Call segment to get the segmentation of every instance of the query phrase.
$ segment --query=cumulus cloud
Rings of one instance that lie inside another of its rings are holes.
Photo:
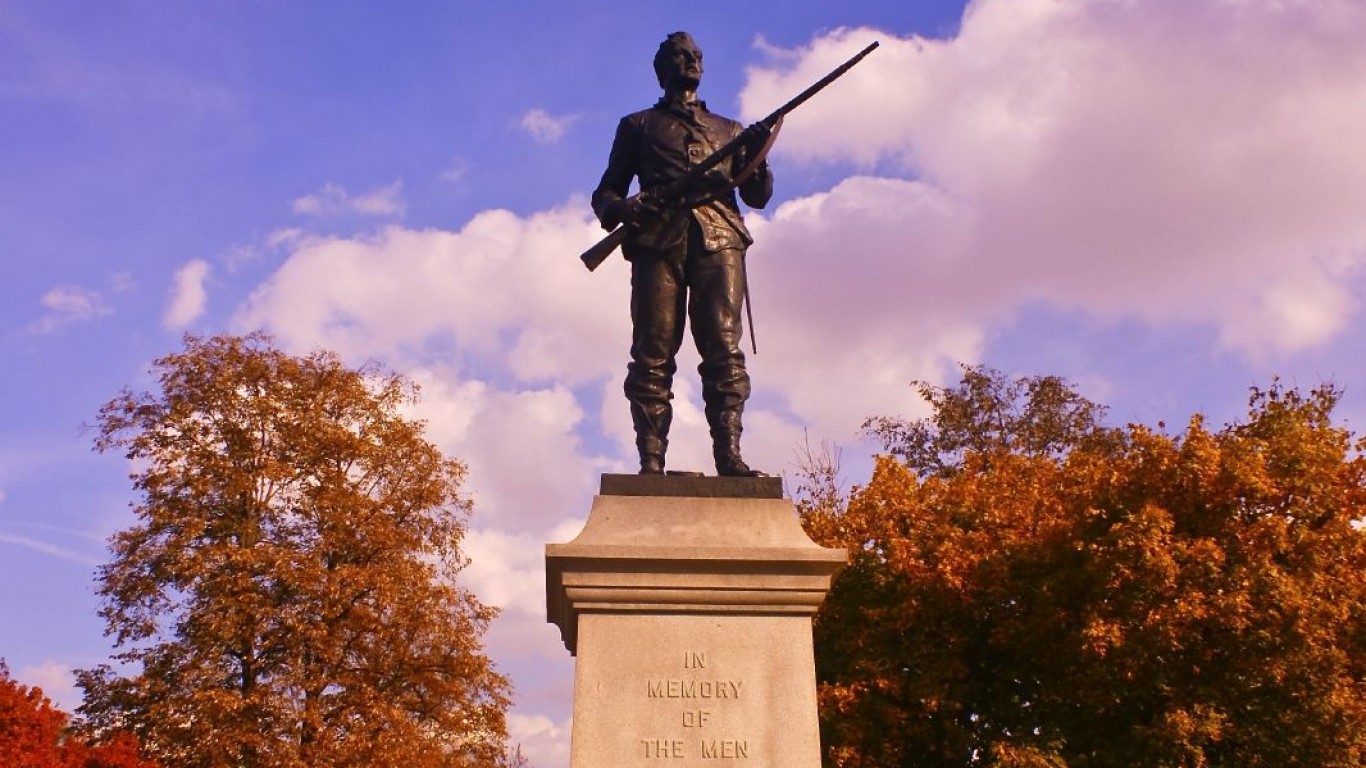
[[[484,601],[501,609],[505,615],[520,614],[532,617],[539,623],[545,623],[545,574],[544,545],[548,542],[565,542],[573,539],[582,527],[588,509],[567,509],[558,511],[559,515],[573,514],[560,520],[557,524],[527,533],[514,533],[492,527],[473,528],[461,546],[471,562],[465,573],[471,585]],[[502,522],[495,518],[485,519],[487,526]],[[558,515],[551,513],[544,516],[552,520]]]
[[[534,108],[525,113],[520,119],[519,126],[537,143],[543,145],[551,145],[557,143],[578,118],[576,114],[552,115],[541,108]]]
[[[565,497],[583,499],[593,492],[593,484],[604,462],[585,448],[576,432],[583,414],[571,392],[561,387],[519,389],[498,387],[480,380],[461,380],[457,374],[439,374],[429,370],[409,370],[411,376],[422,388],[422,398],[413,410],[427,425],[427,436],[447,454],[462,459],[470,469],[468,491],[482,520],[505,531],[544,533],[546,524],[583,511],[565,506]]]
[[[1318,345],[1343,329],[1355,303],[1344,282],[1359,271],[1366,248],[1366,149],[1357,138],[1366,126],[1366,50],[1356,43],[1366,31],[1366,9],[1351,3],[1214,2],[1090,3],[1055,0],[985,0],[971,5],[956,38],[945,40],[902,38],[867,29],[839,29],[752,70],[742,98],[745,113],[757,115],[876,37],[883,47],[790,120],[776,151],[788,161],[897,169],[913,180],[892,183],[891,197],[871,203],[884,211],[914,200],[945,213],[905,217],[859,255],[873,272],[929,273],[906,285],[905,304],[942,304],[945,296],[997,315],[1027,301],[1040,300],[1105,316],[1130,315],[1152,322],[1210,323],[1227,344],[1253,357]],[[833,205],[872,181],[835,190],[819,204]],[[943,230],[928,242],[916,230],[928,223]]]
[[[351,195],[342,186],[329,182],[316,192],[296,199],[291,205],[295,213],[317,218],[345,215],[356,215],[381,218],[402,217],[406,208],[402,195],[402,181],[396,181],[391,184],[361,195]]]
[[[100,292],[77,285],[63,285],[50,290],[41,297],[40,302],[46,311],[29,329],[37,333],[49,333],[69,325],[86,321],[108,314],[112,311]]]
[[[170,330],[183,329],[203,314],[207,304],[207,294],[205,282],[210,272],[210,265],[202,259],[195,259],[185,264],[175,273],[169,302],[162,320],[163,327]]]
[[[239,326],[271,328],[279,337],[305,347],[318,344],[360,357],[417,348],[464,350],[495,371],[525,382],[556,381],[571,385],[596,376],[604,364],[620,355],[622,319],[626,310],[626,288],[619,273],[613,278],[588,273],[575,256],[601,234],[584,201],[578,198],[559,208],[524,218],[499,209],[479,213],[458,232],[389,227],[367,238],[301,237],[285,264],[253,294],[238,316]]]

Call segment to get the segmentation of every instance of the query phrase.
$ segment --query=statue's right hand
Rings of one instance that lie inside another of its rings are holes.
[[[615,201],[609,205],[607,211],[608,216],[629,226],[638,227],[650,216],[652,208],[638,195]]]

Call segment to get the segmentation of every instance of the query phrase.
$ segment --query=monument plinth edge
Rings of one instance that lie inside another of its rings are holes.
[[[782,479],[778,477],[731,477],[683,475],[602,474],[600,482],[600,496],[653,496],[699,498],[746,498],[783,499]]]
[[[651,493],[598,494],[582,531],[570,542],[546,545],[547,619],[559,627],[563,641],[572,654],[576,652],[578,617],[582,614],[688,614],[813,615],[848,556],[844,550],[818,546],[803,532],[794,504],[782,497],[778,478],[715,478],[652,476],[641,484],[639,475],[603,475],[603,489],[623,487],[607,478],[630,478],[638,483],[629,489],[695,488],[698,481],[710,481],[711,495],[680,496]],[[736,489],[744,495],[719,494]]]

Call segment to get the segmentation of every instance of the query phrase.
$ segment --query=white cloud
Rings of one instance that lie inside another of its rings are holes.
[[[469,531],[462,545],[464,553],[472,560],[464,574],[468,583],[480,596],[481,600],[502,610],[505,616],[517,613],[532,617],[540,623],[545,623],[545,572],[544,545],[548,542],[564,542],[573,539],[581,529],[588,510],[564,509],[561,514],[576,514],[561,520],[559,524],[527,533],[514,533],[490,527],[475,528]],[[487,524],[502,523],[497,519],[490,516],[483,521]]]
[[[511,743],[518,745],[529,764],[541,768],[550,768],[554,766],[567,766],[569,762],[570,732],[572,724],[569,719],[558,723],[543,715],[527,715],[511,711],[506,719]]]
[[[41,688],[44,694],[60,709],[70,714],[83,703],[83,695],[76,686],[72,667],[49,659],[41,664],[24,666],[14,673],[14,679],[26,685]]]
[[[906,383],[913,379],[939,380],[956,360],[977,360],[984,338],[983,326],[1000,314],[1001,291],[989,285],[965,291],[976,268],[969,260],[963,233],[971,228],[970,213],[917,182],[854,176],[827,193],[785,203],[768,218],[754,220],[755,243],[748,261],[761,349],[751,367],[762,387],[771,391],[776,381],[789,409],[819,434],[847,440],[861,420],[871,414],[897,412],[906,402]]]
[[[31,331],[39,333],[49,333],[71,324],[87,321],[108,314],[112,311],[100,292],[75,285],[63,285],[50,290],[42,296],[40,302],[47,311],[30,327]]]
[[[401,217],[407,209],[402,198],[402,181],[396,181],[391,184],[360,195],[352,195],[339,185],[329,182],[316,192],[296,199],[292,204],[293,211],[298,214],[314,217],[333,217],[343,215],[357,215],[384,218]]]
[[[540,108],[534,108],[525,113],[520,119],[519,126],[537,143],[543,145],[549,145],[557,143],[578,118],[577,114],[557,115],[552,115]]]
[[[299,242],[304,238],[305,234],[303,230],[298,228],[285,228],[271,232],[266,239],[266,245],[272,249],[291,247]]]
[[[42,297],[41,303],[47,308],[55,312],[83,319],[105,312],[103,300],[98,292],[76,286],[63,286],[51,290]]]
[[[239,327],[267,327],[285,342],[304,348],[320,344],[348,355],[394,358],[392,352],[436,347],[463,351],[494,371],[524,382],[557,381],[569,386],[597,376],[620,355],[626,288],[619,271],[587,272],[575,256],[601,233],[581,198],[560,208],[521,219],[508,211],[490,210],[475,216],[460,232],[387,228],[368,238],[301,238],[286,263],[252,295],[237,317]]]
[[[413,413],[427,423],[427,437],[449,455],[462,459],[470,469],[468,491],[474,500],[476,521],[482,524],[496,524],[502,531],[543,532],[548,522],[584,512],[566,505],[566,499],[581,499],[591,494],[602,460],[587,454],[576,432],[583,414],[570,391],[558,386],[545,389],[501,389],[484,381],[462,380],[453,373],[438,373],[428,369],[409,369],[409,374],[422,388],[422,398]]]
[[[387,186],[376,190],[367,194],[352,198],[350,202],[352,210],[363,215],[383,217],[388,216],[402,216],[405,210],[405,205],[401,197],[401,182],[397,181]]]
[[[205,282],[210,272],[210,265],[202,259],[195,259],[182,266],[175,274],[167,308],[162,320],[163,327],[170,330],[184,329],[204,313],[207,303],[207,296]]]
[[[569,720],[568,706],[572,699],[573,664],[556,627],[546,621],[544,547],[547,542],[567,542],[577,535],[583,524],[581,517],[563,519],[559,524],[533,533],[514,534],[490,528],[470,530],[461,546],[472,562],[462,576],[463,582],[486,602],[503,610],[492,623],[484,641],[502,671],[515,680],[515,705],[507,716],[511,743],[518,744],[531,763],[541,768],[562,768],[568,765]],[[486,517],[487,522],[498,523],[496,519]]]
[[[879,238],[849,251],[862,271],[904,275],[902,305],[964,303],[974,317],[999,316],[1032,299],[1107,316],[1130,315],[1155,323],[1210,323],[1226,343],[1254,357],[1320,344],[1343,328],[1356,303],[1343,281],[1359,272],[1366,249],[1366,146],[1358,139],[1366,124],[1366,49],[1356,43],[1366,31],[1366,8],[1348,3],[1216,2],[1091,3],[1056,0],[982,0],[970,6],[958,36],[950,40],[904,39],[867,29],[838,30],[753,71],[742,98],[745,113],[758,115],[877,37],[883,46],[790,119],[779,141],[777,162],[842,163],[907,169],[922,181],[889,182],[881,200],[852,197],[873,182],[847,183],[818,204],[844,202],[864,215],[912,202],[924,210],[885,225]],[[927,225],[940,230],[928,238],[917,230]]]
[[[236,244],[226,248],[220,253],[219,258],[229,273],[234,273],[246,266],[260,261],[264,255],[263,250],[255,245],[247,244]]]

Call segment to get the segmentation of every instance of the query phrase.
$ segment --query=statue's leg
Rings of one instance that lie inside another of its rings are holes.
[[[677,259],[669,259],[667,255],[639,254],[632,259],[631,313],[633,330],[630,362],[624,384],[624,392],[629,402],[642,474],[663,473],[672,414],[672,379],[676,369],[676,355],[682,341],[686,293]]]
[[[695,253],[689,264],[688,278],[690,290],[689,318],[701,361],[698,368],[702,383],[703,400],[713,442],[713,451],[718,474],[726,476],[760,476],[764,473],[750,469],[740,455],[741,422],[744,405],[750,393],[750,381],[741,349],[743,301],[745,293],[743,262],[744,251],[736,249],[724,249],[711,253]]]

